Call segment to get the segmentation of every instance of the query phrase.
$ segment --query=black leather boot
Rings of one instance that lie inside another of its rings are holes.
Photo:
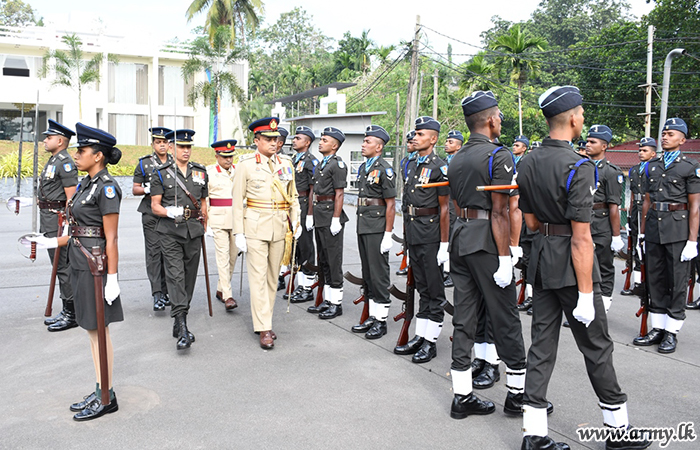
[[[286,286],[285,280],[284,276],[280,275],[278,278],[277,292],[278,291],[285,290]]]
[[[164,299],[162,294],[161,292],[157,292],[153,294],[153,310],[156,311],[164,311],[165,309]]]
[[[417,364],[429,362],[431,360],[435,357],[437,353],[436,348],[436,343],[425,340],[418,351],[414,354],[412,358],[412,362]]]
[[[699,296],[696,300],[686,305],[686,309],[689,310],[696,310],[700,309],[700,298]]]
[[[365,334],[365,338],[371,340],[378,339],[387,334],[387,325],[386,321],[382,321],[376,320],[371,327]]]
[[[415,354],[421,347],[425,341],[424,337],[417,336],[416,334],[413,338],[404,345],[395,347],[394,353],[400,355],[404,355]]]
[[[523,402],[523,393],[515,394],[509,391],[506,398],[504,405],[504,413],[509,415],[518,416],[522,416],[523,414],[522,410]],[[554,408],[552,403],[548,401],[547,406],[547,414],[550,415],[553,413]]]
[[[360,324],[356,325],[354,325],[351,329],[352,332],[357,333],[366,333],[372,326],[376,320],[374,316],[369,316],[365,321]]]
[[[642,284],[638,283],[634,283],[634,286],[630,289],[625,290],[621,290],[620,294],[624,296],[641,296],[643,292]]]
[[[479,376],[483,370],[486,365],[486,361],[484,359],[476,358],[472,361],[471,365],[472,375],[472,379],[473,379]]]
[[[454,287],[454,283],[451,277],[449,272],[443,272],[443,279],[444,287]]]
[[[48,331],[53,332],[61,331],[70,329],[78,326],[76,319],[74,303],[73,301],[64,301],[64,309],[62,312],[62,318],[51,325],[48,326]]]
[[[396,273],[397,276],[407,276],[408,268],[406,267],[407,268],[397,270]]]
[[[526,311],[531,308],[532,304],[532,299],[533,298],[529,297],[525,299],[522,304],[517,305],[517,309],[520,311]]]
[[[646,449],[653,443],[645,438],[648,438],[648,435],[645,431],[644,435],[644,439],[640,440],[631,440],[627,439],[613,440],[609,438],[606,441],[606,450],[637,450]],[[627,433],[629,433],[633,428],[630,424],[627,427]],[[641,430],[636,430],[639,431],[641,434]]]
[[[653,345],[660,344],[664,337],[664,330],[654,328],[644,336],[638,337],[633,340],[633,344],[639,346],[649,346]]]
[[[665,331],[663,338],[659,345],[658,350],[659,353],[671,353],[675,352],[677,344],[677,339],[676,334]]]
[[[189,337],[188,332],[186,321],[186,314],[183,312],[176,315],[175,318],[176,326],[178,330],[178,340],[176,346],[177,350],[181,350],[186,349],[190,347],[192,342]]]
[[[287,300],[288,299],[293,300],[294,298],[294,297],[299,295],[299,294],[303,288],[301,285],[299,285],[292,291],[291,295],[291,299],[290,298],[290,296],[287,292],[287,291],[285,287],[285,292],[283,295],[283,299]]]
[[[169,296],[167,293],[164,293],[162,299],[163,297],[163,302],[165,307],[171,306],[171,304]]]
[[[317,316],[321,319],[332,319],[339,316],[343,314],[342,306],[341,304],[335,305],[337,304],[329,304],[329,307],[324,311]]]
[[[314,314],[318,314],[327,310],[330,306],[330,302],[326,300],[323,300],[318,306],[312,305],[311,306],[307,308],[307,312]]]
[[[535,436],[529,435],[523,437],[522,445],[521,446],[521,450],[571,450],[568,444],[561,442],[556,442],[548,436]]]
[[[450,416],[455,419],[463,419],[470,415],[486,415],[495,412],[495,405],[491,402],[482,400],[472,393],[468,395],[463,395],[455,394],[451,406]]]
[[[66,302],[68,301],[64,300],[62,301],[63,305],[62,310],[55,316],[48,318],[47,317],[44,321],[44,325],[48,326],[53,324],[59,321],[59,320],[63,320],[63,317],[67,309]]]
[[[301,303],[310,301],[314,300],[313,290],[304,288],[301,288],[297,294],[292,296],[290,300],[291,303]]]
[[[484,368],[478,376],[473,378],[472,384],[475,389],[487,389],[493,386],[495,382],[500,380],[500,373],[499,366],[491,364],[486,361]]]
[[[74,420],[79,421],[86,421],[95,419],[107,414],[108,414],[118,411],[118,406],[116,394],[107,406],[103,405],[100,398],[95,397],[93,401],[86,405],[81,411],[74,415]]]
[[[174,321],[173,330],[173,337],[175,338],[179,337],[179,326],[177,320]],[[188,335],[189,339],[191,342],[195,342],[195,337],[188,329]]]

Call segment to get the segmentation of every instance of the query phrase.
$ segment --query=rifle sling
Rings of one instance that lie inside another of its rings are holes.
[[[182,189],[192,202],[195,208],[196,209],[201,210],[201,206],[199,201],[191,194],[185,185],[182,181],[178,176],[174,174],[170,167],[166,169],[170,175],[174,177],[179,187]]]

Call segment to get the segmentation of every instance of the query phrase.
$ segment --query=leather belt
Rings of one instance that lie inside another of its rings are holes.
[[[593,203],[593,205],[592,209],[595,210],[600,210],[609,209],[609,207],[607,203],[603,202],[596,202],[598,203]]]
[[[232,199],[230,198],[226,199],[218,198],[210,198],[210,206],[215,207],[228,207],[232,206]]]
[[[458,208],[457,213],[458,217],[469,220],[478,219],[490,220],[491,216],[490,211],[470,208]]]
[[[72,237],[104,238],[104,231],[102,227],[81,226],[71,226],[69,230],[69,235]]]
[[[655,210],[664,212],[665,211],[674,211],[687,210],[688,208],[686,203],[680,203],[658,202],[651,202],[651,208]]]
[[[382,198],[368,198],[364,197],[362,198],[358,198],[358,201],[357,206],[386,206],[386,201]]]
[[[39,210],[40,209],[64,209],[66,205],[66,201],[38,201]]]
[[[572,229],[570,224],[560,224],[540,223],[539,227],[539,231],[542,235],[547,236],[572,236]]]
[[[300,197],[308,197],[309,195],[309,191],[300,191],[298,192],[299,196]]]
[[[255,209],[272,210],[281,210],[286,211],[290,209],[290,204],[285,201],[274,202],[268,201],[263,201],[248,199],[247,202],[247,207]]]
[[[183,219],[185,220],[196,219],[200,219],[201,217],[201,210],[199,209],[194,209],[188,208],[186,207],[183,212]]]
[[[637,201],[643,201],[643,195],[641,194],[634,194],[634,200]]]
[[[314,193],[314,202],[331,201],[335,201],[335,195],[315,195]]]
[[[423,216],[434,215],[438,214],[439,210],[437,207],[431,208],[427,208],[415,207],[409,204],[408,209],[408,214],[412,216]]]

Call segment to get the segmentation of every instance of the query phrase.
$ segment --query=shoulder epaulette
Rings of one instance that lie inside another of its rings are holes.
[[[240,162],[248,160],[254,157],[255,153],[247,153],[240,156],[238,161]]]
[[[156,169],[160,171],[161,170],[170,167],[173,163],[173,161],[166,161],[165,163],[157,167]]]
[[[292,158],[290,156],[282,154],[279,154],[280,159],[291,161],[292,161]]]
[[[203,164],[195,162],[190,162],[190,163],[192,166],[200,168],[206,170],[206,166],[203,165]]]
[[[149,155],[145,155],[139,158],[139,160],[143,160],[151,157],[153,155],[151,154],[147,154]]]

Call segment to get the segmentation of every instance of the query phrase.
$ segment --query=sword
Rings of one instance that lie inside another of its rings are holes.
[[[205,275],[205,281],[207,293],[207,297],[209,313],[209,317],[213,316],[212,304],[211,299],[211,293],[209,277],[209,273],[207,257],[205,236],[203,234],[201,237],[203,260]]]
[[[23,130],[24,126],[24,102],[22,102],[21,111],[20,141],[19,143],[18,156],[17,182],[17,187],[16,192],[17,198],[19,198],[21,189],[22,161]],[[18,215],[20,211],[20,203],[18,199],[15,204],[15,214]]]
[[[38,181],[38,128],[39,106],[39,91],[37,91],[37,99],[35,111],[34,130],[34,144],[33,177],[33,197],[34,201],[32,209],[32,230],[35,234],[37,231],[37,211]],[[36,241],[31,243],[30,259],[33,263],[36,259]]]
[[[295,260],[297,243],[297,239],[294,239],[292,249],[292,255],[290,263],[290,281],[287,287],[287,313],[291,312],[290,311],[291,289],[293,279],[295,275]]]
[[[239,286],[239,298],[243,297],[242,296],[242,294],[243,272],[245,264],[244,265],[245,259],[245,253],[243,252],[238,252],[241,257],[240,277]]]
[[[96,313],[97,323],[98,345],[100,375],[101,397],[101,402],[105,406],[110,404],[106,336],[103,276],[106,270],[107,264],[107,257],[98,246],[91,248],[91,254],[81,245],[79,244],[81,250],[88,257],[87,259],[94,282]]]

